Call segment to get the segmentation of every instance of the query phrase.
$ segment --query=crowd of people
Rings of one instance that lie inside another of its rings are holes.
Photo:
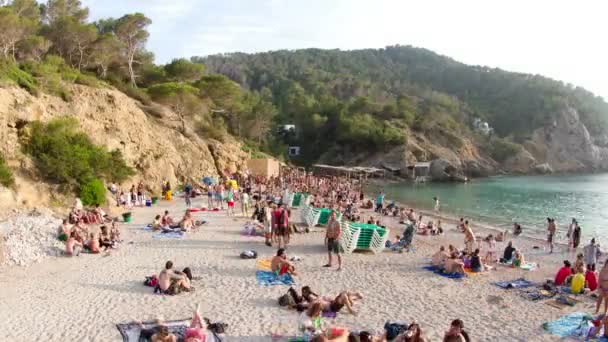
[[[57,238],[61,241],[65,242],[65,255],[70,256],[78,256],[82,252],[86,252],[94,254],[102,252],[108,252],[112,249],[116,248],[121,241],[119,225],[118,220],[109,217],[97,204],[94,208],[86,209],[84,208],[80,199],[76,199],[76,201],[69,213],[67,218],[62,220],[62,224],[58,227]]]

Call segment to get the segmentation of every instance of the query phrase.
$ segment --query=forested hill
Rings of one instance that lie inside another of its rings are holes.
[[[552,124],[557,113],[566,106],[574,108],[592,135],[597,136],[608,133],[608,103],[584,89],[540,76],[509,72],[492,68],[466,65],[428,50],[409,46],[395,46],[382,49],[370,49],[350,51],[312,49],[249,54],[235,53],[192,59],[206,65],[208,71],[223,74],[249,89],[261,91],[267,88],[272,92],[274,102],[278,109],[280,122],[310,119],[313,127],[318,128],[332,118],[322,113],[336,101],[349,102],[350,106],[343,115],[376,123],[381,127],[386,120],[399,122],[413,129],[428,129],[437,124],[452,128],[458,123],[470,127],[475,118],[485,119],[499,136],[512,138],[516,142],[524,142],[535,129]]]

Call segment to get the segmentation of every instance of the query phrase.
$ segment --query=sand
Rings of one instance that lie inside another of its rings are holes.
[[[278,307],[277,298],[288,290],[286,286],[260,287],[255,281],[255,260],[242,260],[238,256],[243,250],[254,249],[263,257],[272,255],[276,250],[263,244],[263,237],[243,237],[240,232],[245,219],[227,217],[224,212],[198,215],[210,223],[181,240],[156,240],[136,226],[150,222],[153,216],[167,209],[177,218],[183,213],[184,203],[179,199],[150,208],[135,209],[133,223],[123,225],[122,231],[125,242],[109,255],[84,255],[72,258],[58,257],[26,267],[0,267],[0,341],[122,341],[115,323],[158,318],[173,319],[188,317],[199,302],[203,316],[230,324],[224,341],[271,341],[270,334],[293,335],[296,331],[297,313]],[[416,252],[403,254],[387,252],[381,254],[357,253],[345,256],[344,268],[341,272],[321,267],[327,261],[322,232],[295,235],[287,253],[303,258],[297,265],[300,275],[296,278],[297,286],[310,285],[316,293],[332,296],[344,289],[360,290],[365,298],[356,307],[358,316],[341,313],[331,323],[361,330],[366,329],[381,332],[386,320],[418,321],[428,341],[440,341],[451,320],[461,318],[474,341],[550,341],[558,339],[543,332],[541,323],[571,311],[592,311],[594,303],[589,297],[572,309],[560,310],[538,302],[525,301],[516,294],[496,288],[489,282],[524,277],[534,280],[550,279],[566,255],[563,249],[552,255],[542,251],[527,254],[527,260],[541,263],[541,269],[531,272],[501,267],[485,274],[460,280],[450,280],[420,269],[439,245],[451,243],[462,245],[462,234],[455,232],[453,224],[444,224],[448,234],[440,237],[415,237]],[[189,265],[200,279],[194,281],[196,292],[172,296],[157,295],[142,284],[145,276],[159,272],[166,260],[172,260],[178,269]],[[515,240],[515,245],[531,251],[532,245],[539,245],[538,241],[521,238]],[[403,233],[401,228],[391,230],[391,236]],[[383,219],[392,225],[397,222]]]

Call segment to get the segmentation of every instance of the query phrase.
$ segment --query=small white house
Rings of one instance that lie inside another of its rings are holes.
[[[493,129],[489,124],[488,122],[484,121],[479,118],[476,118],[473,123],[474,129],[478,132],[482,134],[487,136],[492,134],[494,130]]]

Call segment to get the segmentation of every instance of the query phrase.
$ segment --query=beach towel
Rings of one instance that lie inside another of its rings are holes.
[[[271,271],[271,260],[269,259],[258,259],[256,262],[256,267],[258,270],[265,271]]]
[[[133,342],[148,341],[150,340],[143,337],[140,340],[141,330],[141,326],[137,323],[122,323],[116,325],[123,339],[123,342]],[[190,319],[183,319],[181,320],[165,321],[161,323],[168,327],[170,333],[176,335],[178,341],[182,341],[185,337],[186,331],[189,326]],[[222,342],[219,336],[210,331],[207,330],[205,342]],[[159,324],[153,321],[142,322],[144,329],[154,329],[159,327]]]
[[[276,285],[294,285],[295,283],[292,277],[288,272],[280,276],[273,272],[269,271],[265,271],[257,270],[256,273],[256,278],[259,285],[267,286]]]
[[[163,232],[152,235],[152,238],[159,239],[181,239],[185,238],[185,233],[181,232],[177,232],[161,233]]]
[[[565,337],[577,335],[583,325],[588,321],[593,319],[593,317],[586,313],[579,312],[575,312],[561,317],[555,321],[547,322],[543,324],[543,329],[544,329],[551,334],[563,338]]]
[[[513,280],[509,281],[502,281],[494,282],[493,284],[504,289],[508,289],[513,288],[517,289],[526,288],[534,285],[535,284],[523,278]]]
[[[521,269],[529,271],[533,271],[537,269],[538,268],[538,264],[537,263],[529,262],[519,267],[521,268]]]
[[[438,275],[451,279],[460,279],[466,277],[466,275],[464,274],[458,274],[446,273],[440,270],[435,266],[431,265],[427,266],[424,266],[423,269],[430,271]]]
[[[116,325],[122,336],[124,342],[140,342],[140,335],[142,330],[139,324],[135,323],[122,323]],[[180,319],[182,320],[164,321],[163,325],[168,326],[169,332],[175,334],[178,340],[185,338],[185,332],[189,325],[190,319]],[[147,322],[142,322],[144,329],[153,329],[159,326],[156,322],[152,321]],[[143,341],[149,341],[149,339],[143,339]]]

